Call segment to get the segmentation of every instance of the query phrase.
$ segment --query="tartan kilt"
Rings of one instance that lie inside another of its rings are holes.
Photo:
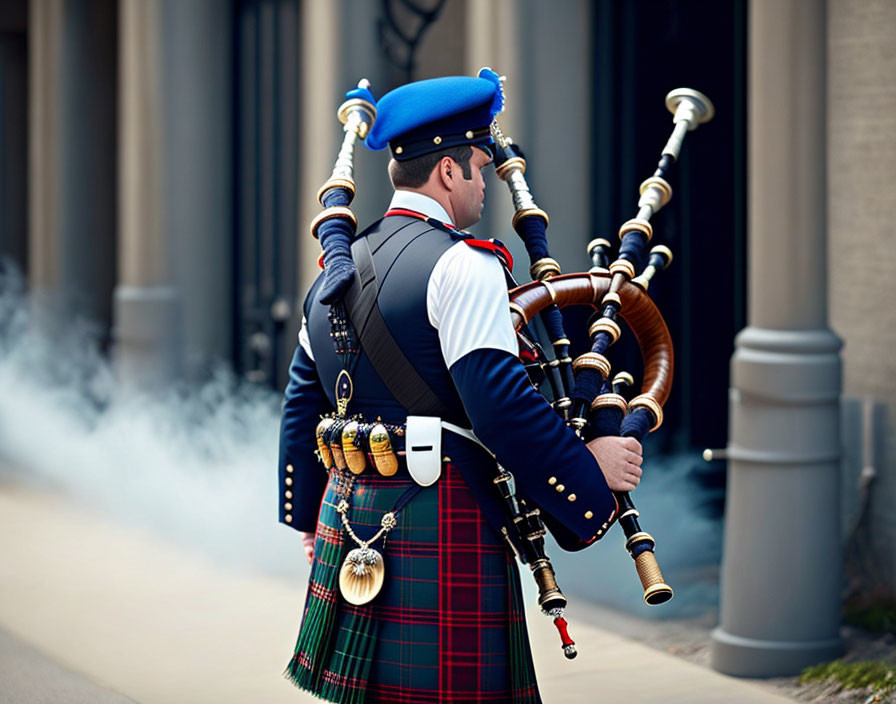
[[[397,515],[398,524],[384,540],[373,545],[384,557],[385,580],[381,593],[367,605],[355,606],[346,603],[338,592],[338,573],[347,551],[357,546],[345,533],[335,507],[347,492],[332,469],[320,510],[313,563],[296,650],[284,674],[299,687],[329,701],[345,704],[471,702],[540,704],[526,626],[518,569],[512,556],[490,528],[457,469],[448,462],[438,482],[421,490]],[[413,483],[404,470],[387,479],[368,469],[353,482],[349,520],[358,538],[367,539],[378,531],[382,517]]]

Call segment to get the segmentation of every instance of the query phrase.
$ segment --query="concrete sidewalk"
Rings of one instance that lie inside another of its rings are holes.
[[[0,702],[90,701],[162,704],[314,702],[320,701],[295,689],[279,675],[291,652],[303,598],[303,586],[268,577],[232,572],[153,536],[98,517],[61,498],[18,487],[0,486],[0,630],[0,698]],[[749,682],[726,677],[581,622],[573,624],[580,654],[574,662],[563,659],[551,621],[535,613],[529,623],[544,704],[568,704],[623,701],[635,703],[694,704],[785,703],[790,701]],[[57,695],[71,690],[73,698]]]

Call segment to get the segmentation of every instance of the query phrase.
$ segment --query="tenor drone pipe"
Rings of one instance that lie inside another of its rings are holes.
[[[652,231],[649,219],[671,198],[671,188],[665,178],[679,154],[684,134],[712,116],[711,103],[697,92],[683,89],[668,94],[667,105],[675,115],[675,126],[654,175],[642,184],[637,217],[624,224],[620,230],[621,245],[618,258],[608,268],[610,242],[600,239],[589,242],[588,251],[594,265],[589,275],[557,276],[515,290],[511,296],[511,309],[518,329],[527,323],[536,312],[550,306],[591,304],[601,315],[588,329],[592,339],[591,350],[573,363],[576,371],[572,425],[582,434],[589,421],[595,434],[624,434],[640,439],[662,423],[662,408],[671,387],[673,352],[665,323],[646,293],[651,278],[671,262],[671,250],[656,246],[651,252],[647,266],[637,278]],[[618,492],[616,496],[620,506],[619,521],[626,536],[626,547],[635,561],[647,604],[659,604],[672,597],[672,591],[664,581],[653,552],[655,545],[654,538],[640,528],[638,511],[627,492]],[[610,363],[604,354],[620,335],[618,317],[623,317],[636,336],[644,358],[644,379],[640,395],[627,404],[617,393],[601,393],[610,375]],[[527,190],[514,197],[515,205],[523,205]],[[505,178],[513,191],[518,180]],[[515,169],[521,172],[526,164],[517,162]],[[499,165],[514,162],[508,155]],[[534,212],[528,219],[537,220]]]
[[[536,205],[524,176],[526,163],[522,153],[506,140],[496,120],[492,122],[491,132],[497,147],[496,172],[508,185],[515,209],[512,225],[524,243],[530,260],[530,273],[533,279],[541,281],[548,290],[552,290],[548,280],[560,273],[560,267],[549,255],[546,234],[548,215]],[[553,568],[544,548],[545,527],[536,508],[527,511],[521,498],[515,516],[511,505],[511,515],[524,547],[524,561],[529,564],[539,592],[538,603],[544,613],[551,616],[560,635],[563,653],[569,660],[577,656],[575,644],[569,635],[567,623],[563,617],[567,601],[557,584]],[[563,329],[562,313],[553,302],[542,311],[542,320],[554,350],[554,359],[547,360],[539,345],[531,344],[551,388],[553,397],[552,406],[566,419],[571,403],[568,392],[572,387],[572,361],[569,355],[569,341]]]
[[[655,173],[641,185],[637,216],[623,225],[620,231],[621,244],[618,259],[608,267],[613,282],[602,300],[603,318],[595,324],[591,352],[583,355],[582,374],[576,380],[574,416],[584,416],[593,387],[609,377],[610,365],[604,354],[618,337],[618,328],[612,327],[624,306],[617,292],[629,281],[646,291],[653,276],[671,263],[672,252],[664,246],[653,247],[647,265],[638,277],[633,276],[641,267],[646,247],[652,236],[651,217],[669,201],[673,192],[666,179],[673,163],[677,160],[685,133],[713,117],[713,105],[704,95],[688,89],[677,89],[667,96],[666,105],[674,115],[673,132],[664,149]],[[627,538],[626,547],[636,563],[636,568],[644,589],[644,599],[649,604],[660,604],[672,598],[674,591],[665,583],[654,554],[655,542],[651,535],[642,530],[638,521],[639,514],[627,492],[615,492],[620,506],[619,521]],[[623,418],[619,406],[593,398],[589,403],[594,410],[592,425],[609,433],[614,427],[623,435],[635,437],[639,440],[662,423],[662,402],[646,394],[636,398],[629,406],[630,413]],[[596,240],[589,244],[588,252],[596,266],[605,253],[605,241]]]
[[[612,285],[600,304],[605,324],[593,335],[591,351],[577,360],[576,386],[573,395],[574,402],[573,419],[580,424],[584,424],[588,410],[610,373],[610,365],[604,354],[618,336],[615,331],[622,304],[617,293],[623,284],[633,280],[645,287],[662,262],[664,268],[671,260],[671,253],[666,247],[652,259],[652,269],[642,272],[642,276],[636,278],[635,274],[641,270],[647,244],[652,237],[651,217],[671,199],[672,190],[666,179],[673,164],[677,161],[684,137],[687,132],[714,117],[714,108],[708,98],[697,91],[683,88],[671,91],[666,97],[666,106],[673,114],[673,132],[664,148],[655,173],[641,184],[637,216],[623,224],[619,232],[621,240],[618,259],[608,266],[612,279]],[[653,430],[662,422],[662,409],[638,396],[634,407],[647,406],[653,417]],[[588,249],[593,261],[607,254],[600,240],[593,240]]]
[[[364,78],[356,88],[347,94],[347,100],[340,106],[337,115],[344,126],[344,137],[331,175],[318,192],[318,201],[325,207],[313,220],[310,227],[312,235],[319,240],[322,248],[320,263],[326,273],[321,293],[321,301],[326,304],[335,304],[340,298],[352,279],[355,270],[350,251],[351,242],[357,229],[357,219],[349,206],[355,194],[353,171],[354,150],[357,140],[365,138],[376,117],[375,101],[369,89],[370,83]]]
[[[548,215],[536,204],[525,178],[526,160],[519,148],[506,137],[495,119],[491,128],[496,147],[496,174],[506,182],[510,191],[515,210],[512,225],[523,242],[530,260],[530,274],[534,280],[548,281],[561,273],[560,265],[549,255],[546,231],[549,221]],[[569,392],[573,387],[574,379],[569,348],[570,343],[564,331],[562,316],[557,305],[550,305],[542,312],[541,317],[554,351],[554,359],[550,362],[552,390],[554,394],[553,406],[567,420],[570,405]]]

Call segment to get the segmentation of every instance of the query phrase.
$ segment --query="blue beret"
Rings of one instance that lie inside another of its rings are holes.
[[[383,96],[377,103],[377,119],[365,142],[371,150],[380,150],[389,145],[395,160],[403,161],[448,148],[464,145],[492,144],[489,128],[494,117],[503,108],[503,96],[499,79],[495,73],[484,68],[478,77],[445,77],[414,82],[397,88]]]

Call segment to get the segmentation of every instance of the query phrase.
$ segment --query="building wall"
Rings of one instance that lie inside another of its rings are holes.
[[[853,496],[846,515],[855,522],[860,507],[857,486],[861,464],[871,462],[878,474],[870,486],[870,500],[865,533],[873,548],[864,578],[896,592],[896,556],[892,545],[896,539],[896,467],[892,458],[896,457],[896,345],[896,249],[892,226],[896,217],[896,204],[889,181],[896,158],[896,81],[896,5],[888,0],[830,0],[828,33],[828,151],[830,320],[833,328],[845,342],[843,353],[843,392],[846,397],[873,399],[878,407],[870,434],[865,440],[873,456],[862,458],[862,422],[854,417],[844,438],[847,460],[844,472],[846,497]]]

